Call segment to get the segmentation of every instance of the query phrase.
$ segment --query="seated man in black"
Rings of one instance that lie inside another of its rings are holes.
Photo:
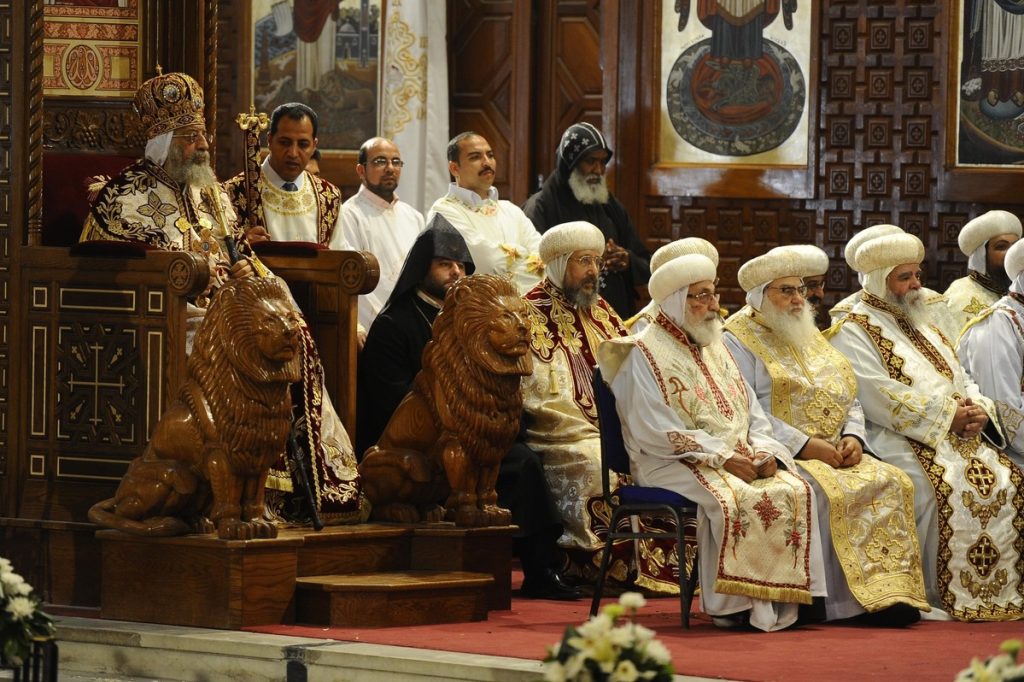
[[[388,302],[370,327],[365,345],[360,354],[358,372],[357,451],[360,455],[377,442],[393,413],[410,388],[421,367],[422,351],[432,336],[432,324],[443,303],[448,288],[460,278],[474,272],[473,262],[462,235],[441,215],[436,214],[410,250]],[[504,457],[497,485],[499,504],[511,510],[514,524],[520,528],[515,538],[515,553],[520,558],[524,573],[522,596],[553,599],[576,599],[581,596],[578,589],[566,583],[560,574],[553,569],[556,541],[563,531],[558,510],[553,504],[539,456],[522,443],[516,443]]]

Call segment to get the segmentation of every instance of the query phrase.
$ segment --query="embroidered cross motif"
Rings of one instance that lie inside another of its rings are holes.
[[[174,214],[177,209],[173,204],[162,202],[156,192],[151,191],[148,196],[146,203],[142,205],[137,209],[139,214],[151,219],[162,230],[166,222],[166,218]]]
[[[702,452],[703,450],[697,441],[682,433],[677,431],[667,433],[669,440],[673,447],[673,454],[684,454],[694,452]]]
[[[766,530],[771,526],[773,522],[781,516],[781,512],[777,509],[772,501],[768,496],[767,492],[764,492],[760,500],[755,504],[753,508],[757,514]]]
[[[976,543],[969,548],[967,555],[969,562],[983,579],[988,577],[1000,558],[1000,554],[991,539],[987,534],[982,534]]]
[[[993,471],[980,460],[976,458],[972,458],[966,472],[966,476],[968,481],[983,498],[989,498],[996,480]]]
[[[975,297],[971,297],[970,303],[964,307],[964,312],[965,312],[973,316],[977,315],[988,307],[986,305]]]

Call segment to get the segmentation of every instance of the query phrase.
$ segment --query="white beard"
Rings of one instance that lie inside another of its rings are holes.
[[[570,173],[568,182],[573,194],[577,200],[584,204],[606,204],[609,200],[609,194],[606,179],[603,175],[594,174],[590,176],[584,175],[578,167]],[[598,181],[592,183],[587,180],[597,177]]]
[[[180,184],[202,188],[209,187],[217,184],[215,173],[209,164],[209,153],[204,151],[196,150],[188,161],[183,160],[181,147],[172,144],[163,167],[170,177]]]
[[[885,301],[901,310],[913,326],[920,329],[929,326],[932,322],[930,313],[927,308],[920,290],[915,290],[909,291],[902,297],[897,297],[891,291],[886,290]]]
[[[701,318],[687,310],[685,316],[685,320],[682,328],[699,347],[706,347],[721,341],[724,324],[720,315],[716,312],[710,311]]]
[[[805,302],[799,311],[793,312],[786,310],[781,310],[770,301],[766,300],[760,312],[767,326],[785,343],[798,348],[808,345],[820,333],[815,324],[814,311],[813,307]]]

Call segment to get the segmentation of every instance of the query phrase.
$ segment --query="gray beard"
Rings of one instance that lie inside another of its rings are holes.
[[[710,311],[701,319],[687,310],[682,328],[698,346],[705,347],[721,342],[724,324],[720,315]]]
[[[609,192],[607,186],[606,178],[602,175],[598,175],[599,181],[592,184],[587,181],[588,176],[584,175],[578,167],[571,172],[568,183],[573,194],[577,200],[584,204],[607,204],[609,200]]]
[[[781,310],[768,300],[761,308],[761,314],[766,324],[781,341],[792,346],[799,348],[806,346],[820,333],[815,324],[814,311],[813,307],[806,303],[802,307],[797,313]]]
[[[215,173],[209,164],[209,152],[196,150],[188,161],[183,160],[182,147],[172,144],[169,151],[168,156],[164,164],[164,168],[168,175],[180,185],[202,188],[209,187],[217,184]]]
[[[588,293],[581,288],[577,288],[563,287],[563,293],[571,304],[578,309],[588,308],[596,304],[599,296],[597,288],[599,284],[595,283],[595,287],[593,291]]]
[[[920,290],[909,291],[904,297],[898,297],[888,290],[886,290],[885,301],[899,309],[915,328],[921,329],[931,325],[931,315],[927,308]]]

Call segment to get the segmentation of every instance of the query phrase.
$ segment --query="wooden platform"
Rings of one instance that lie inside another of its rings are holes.
[[[377,626],[412,623],[409,611],[426,611],[430,617],[444,617],[431,589],[443,586],[453,600],[449,619],[422,622],[453,622],[485,619],[487,611],[511,608],[511,555],[513,526],[463,530],[448,524],[417,525],[364,524],[356,526],[329,527],[318,533],[309,528],[283,528],[276,539],[225,541],[213,535],[166,538],[143,538],[108,529],[97,533],[102,549],[101,618],[176,625],[233,629],[255,625],[305,623],[329,625],[342,624]],[[339,593],[361,583],[359,610],[379,613],[371,621],[356,622],[353,610],[342,606],[317,606],[308,594],[319,592],[324,605],[334,601],[323,593]],[[424,583],[417,593],[416,579]]]

